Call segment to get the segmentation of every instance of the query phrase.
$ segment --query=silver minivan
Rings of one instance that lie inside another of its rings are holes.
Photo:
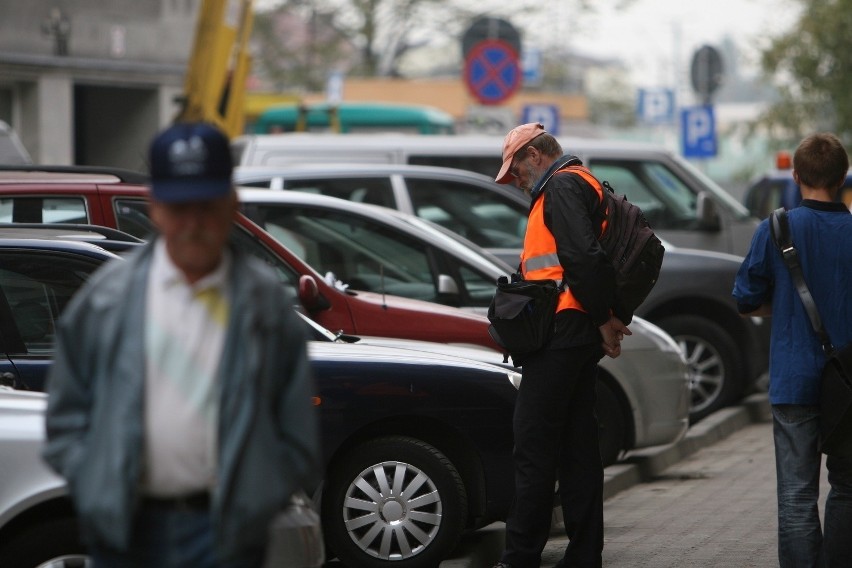
[[[602,180],[609,181],[612,186],[642,208],[654,229],[663,238],[676,246],[745,255],[758,222],[741,203],[691,164],[666,148],[657,145],[609,140],[559,137],[565,152],[576,155]],[[427,136],[388,134],[354,134],[289,133],[276,135],[246,135],[233,140],[233,150],[237,163],[244,166],[290,167],[300,164],[317,163],[404,164],[440,166],[470,170],[493,177],[500,168],[502,137],[481,135],[444,135]]]

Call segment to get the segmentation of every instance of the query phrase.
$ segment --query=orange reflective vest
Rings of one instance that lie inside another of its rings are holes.
[[[544,221],[544,200],[543,196],[534,203],[530,212],[521,257],[521,269],[523,278],[528,280],[551,279],[561,285],[563,278],[563,268],[558,260],[556,240]],[[574,165],[556,171],[553,175],[564,172],[571,172],[579,175],[592,186],[598,195],[599,203],[604,199],[603,189],[600,183],[586,167]],[[574,309],[582,312],[586,311],[567,286],[560,295],[556,310],[557,312],[567,309]],[[606,229],[605,219],[601,235]]]

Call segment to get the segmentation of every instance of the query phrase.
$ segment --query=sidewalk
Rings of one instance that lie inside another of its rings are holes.
[[[775,478],[771,417],[766,394],[751,396],[739,406],[721,410],[696,424],[679,443],[669,447],[652,449],[632,456],[627,463],[609,467],[605,473],[605,534],[604,565],[608,568],[727,568],[769,568],[777,566]],[[503,542],[503,523],[493,523],[459,546],[459,555],[442,563],[441,568],[478,568],[491,566],[499,556]],[[554,530],[542,557],[542,568],[550,568],[560,559],[567,542],[556,518]]]

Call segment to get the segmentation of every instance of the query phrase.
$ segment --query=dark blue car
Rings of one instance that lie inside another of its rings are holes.
[[[520,374],[506,368],[431,352],[330,340],[327,334],[317,334],[308,345],[318,389],[316,403],[320,409],[326,476],[317,490],[329,558],[337,556],[349,567],[409,566],[434,567],[451,553],[462,533],[505,518],[512,495],[512,413]],[[97,246],[82,242],[47,239],[10,239],[0,237],[0,374],[3,384],[20,389],[43,390],[46,372],[51,360],[54,324],[73,294],[96,268],[116,255]],[[65,496],[54,496],[0,527],[0,543],[9,542],[35,524],[73,518]]]

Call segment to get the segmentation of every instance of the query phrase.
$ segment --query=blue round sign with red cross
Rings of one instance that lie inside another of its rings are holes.
[[[496,39],[488,39],[479,42],[471,48],[465,59],[464,80],[471,94],[483,105],[494,105],[502,102],[511,96],[520,88],[522,80],[522,72],[520,67],[518,54],[511,45],[504,41]]]

